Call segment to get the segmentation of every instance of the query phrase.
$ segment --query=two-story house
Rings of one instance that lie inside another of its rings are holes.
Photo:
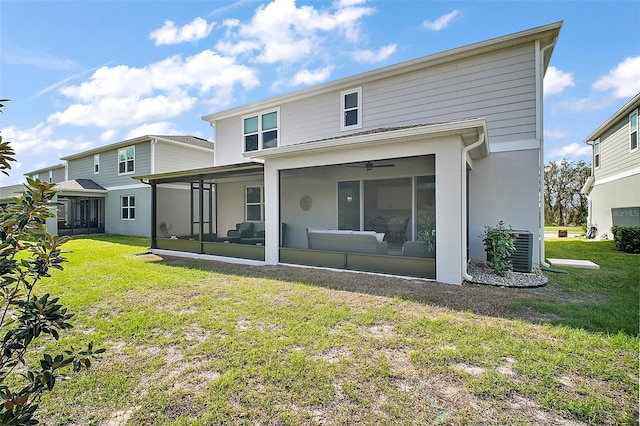
[[[103,233],[142,236],[151,236],[151,187],[131,178],[134,174],[160,173],[213,164],[214,160],[214,143],[192,136],[167,136],[147,135],[100,147],[61,158],[65,163],[29,172],[27,176],[56,184],[58,208],[56,220],[50,221],[47,225],[50,232],[65,235]],[[186,192],[188,201],[189,192],[166,186],[160,195],[167,199],[172,192]],[[175,223],[176,231],[180,231],[180,223]],[[189,229],[185,221],[183,233]]]
[[[592,146],[592,174],[585,184],[582,191],[588,198],[588,220],[589,224],[596,226],[598,234],[612,239],[611,226],[640,226],[640,156],[638,136],[639,130],[640,92],[628,102],[586,138],[584,142]]]
[[[482,236],[485,224],[494,226],[500,219],[533,238],[528,254],[535,266],[544,256],[542,235],[543,79],[562,24],[554,23],[367,72],[202,117],[215,128],[216,158],[213,167],[136,177],[151,185],[155,217],[152,250],[169,250],[263,264],[293,264],[424,277],[455,285],[470,277],[467,273],[468,258],[484,259]],[[160,235],[157,224],[166,222],[179,202],[163,199],[161,192],[165,186],[190,188],[192,204],[182,221],[191,221],[193,228],[189,234]]]

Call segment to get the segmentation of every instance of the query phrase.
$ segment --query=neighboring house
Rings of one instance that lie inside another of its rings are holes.
[[[216,159],[213,167],[153,175],[136,172],[136,177],[152,185],[156,216],[151,249],[212,255],[231,261],[250,259],[260,264],[295,264],[423,277],[457,285],[468,278],[467,259],[485,258],[481,235],[485,225],[495,226],[500,219],[533,238],[528,255],[536,265],[544,254],[542,242],[543,78],[562,24],[554,23],[360,74],[206,116],[215,129]],[[167,199],[160,193],[166,186],[191,188],[191,207],[179,221],[191,223],[191,233],[171,232],[160,232],[159,226],[176,215],[176,207],[184,209],[183,201]]]
[[[25,175],[56,184],[58,208],[56,222],[47,224],[49,231],[63,235],[103,233],[142,236],[150,236],[152,219],[150,187],[131,178],[135,174],[160,173],[208,165],[214,162],[214,143],[192,136],[166,136],[146,135],[64,157],[66,163],[30,172]],[[189,191],[166,187],[160,195],[166,196],[174,192],[186,192],[188,201]]]
[[[585,139],[585,143],[592,145],[592,174],[585,184],[582,191],[588,198],[588,223],[597,226],[598,234],[612,239],[611,227],[616,225],[623,226],[640,226],[640,153],[638,145],[640,98],[640,93],[634,97]]]

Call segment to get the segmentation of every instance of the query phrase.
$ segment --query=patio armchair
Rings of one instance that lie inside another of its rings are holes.
[[[254,238],[254,232],[255,224],[252,222],[242,222],[236,224],[236,228],[227,232],[227,237],[246,238]]]

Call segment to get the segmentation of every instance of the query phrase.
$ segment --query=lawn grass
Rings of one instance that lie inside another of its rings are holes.
[[[612,244],[563,241],[547,243],[549,257],[567,257],[577,253],[602,265],[600,271],[572,270],[567,275],[549,274],[549,286],[537,289],[506,289],[474,285],[455,286],[396,278],[279,266],[254,267],[135,254],[146,250],[147,239],[105,236],[72,240],[66,245],[69,261],[63,272],[55,271],[45,286],[75,312],[74,328],[61,343],[77,345],[90,340],[107,349],[104,358],[89,370],[58,386],[41,404],[48,425],[73,425],[348,424],[551,424],[638,424],[638,300],[637,273],[640,257],[612,251]]]

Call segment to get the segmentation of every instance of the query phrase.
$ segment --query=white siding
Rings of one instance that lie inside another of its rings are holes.
[[[155,146],[155,168],[154,173],[161,173],[207,167],[214,166],[214,150],[199,149],[186,144],[181,145],[158,142]]]
[[[590,221],[598,227],[598,234],[608,233],[609,238],[614,238],[610,231],[612,224],[611,208],[636,207],[640,206],[640,174],[621,179],[600,185],[596,184],[593,189],[590,195]]]

